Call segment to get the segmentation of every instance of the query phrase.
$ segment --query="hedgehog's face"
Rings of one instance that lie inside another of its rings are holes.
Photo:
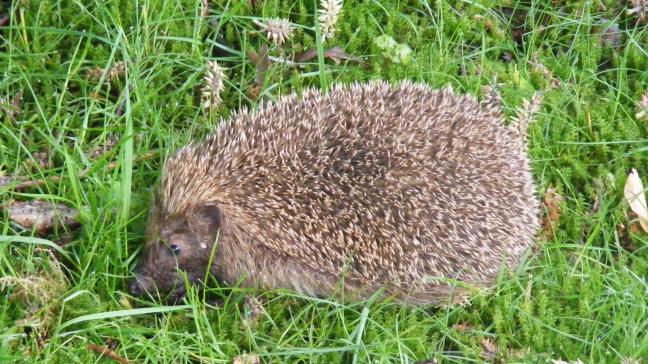
[[[221,221],[220,210],[214,205],[205,205],[193,208],[187,213],[168,216],[159,216],[159,210],[155,204],[149,217],[149,224],[147,228],[147,239],[142,256],[140,260],[139,271],[129,285],[129,291],[134,295],[138,296],[146,293],[158,298],[166,298],[172,302],[178,302],[184,295],[186,290],[185,277],[189,283],[195,283],[204,280],[208,268],[210,256],[216,240]]]

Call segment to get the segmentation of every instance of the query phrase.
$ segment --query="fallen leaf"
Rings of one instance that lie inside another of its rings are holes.
[[[624,189],[624,195],[629,204],[631,210],[636,214],[641,225],[644,231],[648,233],[648,211],[643,185],[637,171],[633,168],[628,177]]]
[[[26,229],[32,229],[40,235],[45,235],[56,228],[65,226],[70,229],[76,229],[82,224],[77,220],[78,212],[76,209],[70,208],[62,204],[57,204],[41,200],[25,201],[12,201],[8,207],[9,219]]]
[[[545,236],[549,237],[553,236],[555,226],[558,221],[560,217],[561,212],[561,208],[560,206],[564,200],[562,196],[558,194],[554,188],[549,188],[543,195],[542,203],[545,214],[542,223],[543,230],[545,234]]]

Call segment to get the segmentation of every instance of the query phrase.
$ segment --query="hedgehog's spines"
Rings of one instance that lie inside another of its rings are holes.
[[[241,110],[204,141],[181,149],[166,161],[160,189],[165,213],[179,213],[196,204],[217,202],[230,222],[244,227],[247,235],[263,237],[256,244],[304,265],[336,275],[352,256],[350,278],[370,282],[411,283],[428,275],[456,277],[464,281],[485,282],[496,276],[503,258],[510,267],[530,244],[537,226],[537,201],[527,159],[503,124],[501,114],[482,106],[475,97],[457,95],[449,86],[437,92],[420,83],[406,81],[393,85],[379,80],[365,84],[333,85],[325,95],[312,88],[280,97],[276,104],[262,103],[257,110]]]

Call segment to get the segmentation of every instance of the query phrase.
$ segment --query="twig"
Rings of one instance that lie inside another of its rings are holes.
[[[100,354],[100,356],[104,356],[122,364],[130,364],[130,362],[126,359],[122,357],[112,350],[104,346],[89,343],[86,347],[90,350]]]
[[[359,63],[363,63],[362,59],[358,57],[347,54],[344,50],[337,46],[323,51],[323,54],[325,58],[333,59],[336,63],[340,60],[347,60]],[[305,62],[314,59],[317,55],[317,48],[311,48],[297,57],[297,62]]]

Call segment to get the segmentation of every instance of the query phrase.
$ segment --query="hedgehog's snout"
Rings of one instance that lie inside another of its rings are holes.
[[[132,296],[141,296],[144,290],[140,283],[138,282],[136,278],[132,278],[129,283],[128,285],[128,289]]]
[[[136,296],[142,296],[146,292],[150,292],[154,289],[154,285],[151,279],[140,274],[136,274],[130,281],[128,285],[128,289],[131,295]]]

